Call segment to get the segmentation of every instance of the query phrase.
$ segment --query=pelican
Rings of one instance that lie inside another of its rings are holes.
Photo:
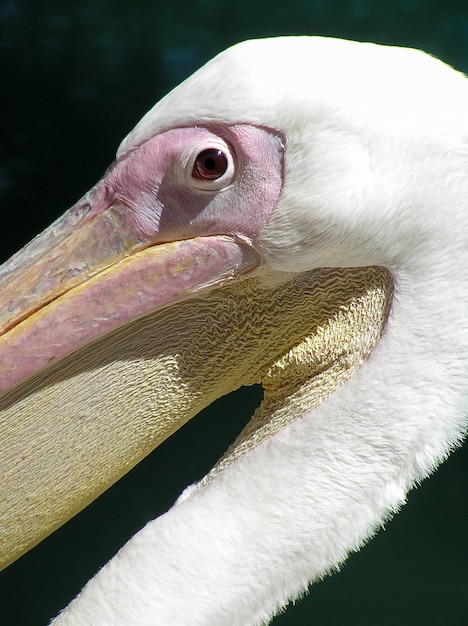
[[[468,350],[468,81],[463,75],[421,51],[324,38],[287,37],[243,42],[220,54],[160,101],[123,141],[114,163],[90,192],[1,268],[0,404],[1,418],[1,562],[8,565],[94,499],[186,421],[218,397],[245,385],[262,382],[265,397],[249,423],[204,480],[187,488],[168,512],[143,527],[52,623],[59,625],[92,625],[239,626],[267,624],[277,612],[362,546],[402,505],[409,490],[431,472],[463,438],[466,428],[466,377]]]

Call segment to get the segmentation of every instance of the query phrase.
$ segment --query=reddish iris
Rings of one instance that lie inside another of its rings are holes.
[[[215,180],[224,175],[228,167],[228,159],[225,153],[218,149],[206,149],[198,154],[195,160],[192,174],[195,178],[203,180]]]

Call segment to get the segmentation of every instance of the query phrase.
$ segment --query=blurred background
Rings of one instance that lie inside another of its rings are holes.
[[[154,102],[220,50],[245,38],[295,34],[316,34],[423,48],[463,71],[468,71],[468,3],[464,0],[395,0],[379,3],[372,0],[207,0],[132,0],[0,0],[0,253],[2,261],[52,221],[94,184],[112,160],[119,142]],[[460,626],[468,623],[468,447],[455,453],[435,474],[409,496],[408,505],[359,553],[351,556],[342,572],[314,586],[308,596],[274,620],[274,625],[355,626]],[[43,626],[78,593],[83,584],[146,522],[168,508],[185,486],[205,474],[250,417],[261,398],[261,388],[244,389],[217,402],[156,451],[91,506],[0,575],[0,623],[4,626]]]

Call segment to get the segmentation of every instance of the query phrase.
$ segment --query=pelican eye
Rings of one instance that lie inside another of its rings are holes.
[[[195,158],[192,174],[193,177],[200,180],[216,180],[222,177],[227,171],[229,162],[226,154],[222,150],[213,148],[201,151]]]
[[[232,182],[235,175],[236,165],[234,156],[228,144],[217,138],[203,142],[191,147],[191,150],[182,157],[182,162],[184,165],[185,179],[191,187],[200,190],[213,192],[218,191],[226,187]]]

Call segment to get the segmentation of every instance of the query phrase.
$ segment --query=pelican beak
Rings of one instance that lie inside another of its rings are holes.
[[[175,373],[165,377],[166,365],[152,365],[150,373],[131,367],[140,373],[137,385],[148,391],[149,409],[144,401],[132,403],[124,390],[132,375],[106,374],[101,371],[127,359],[112,347],[129,322],[142,319],[251,273],[259,265],[259,256],[246,238],[211,231],[202,224],[194,227],[184,212],[177,212],[177,198],[173,199],[169,219],[165,214],[169,201],[157,197],[171,173],[167,168],[151,179],[151,189],[140,179],[150,151],[154,169],[162,162],[173,164],[176,139],[162,135],[151,142],[116,162],[103,179],[70,210],[0,268],[0,426],[2,430],[0,500],[0,566],[9,564],[90,502],[201,408],[199,403],[189,410],[184,402],[188,391]],[[159,357],[178,330],[161,324],[161,334],[152,342]],[[101,383],[108,389],[115,382],[113,403],[129,406],[118,415],[100,405],[100,399],[110,400]],[[139,195],[143,186],[154,203],[152,215],[148,217],[148,205]],[[206,131],[196,131],[196,146],[213,140]],[[143,406],[142,422],[135,421],[135,403]],[[184,146],[194,131],[182,129]],[[201,212],[209,196],[205,191],[201,196]],[[149,364],[154,354],[137,357]],[[172,194],[177,180],[165,185]],[[158,392],[163,410],[157,405]]]

